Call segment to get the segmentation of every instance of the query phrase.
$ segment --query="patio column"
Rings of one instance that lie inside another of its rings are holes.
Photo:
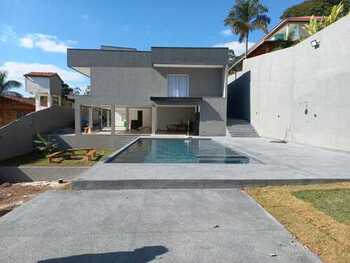
[[[107,123],[107,127],[108,127],[112,126],[110,124],[110,111],[108,108],[106,114]]]
[[[154,106],[152,108],[152,135],[155,135],[157,130],[157,108],[158,107]]]
[[[227,93],[228,77],[228,66],[226,65],[223,69],[223,93],[222,97],[225,98],[227,97]]]
[[[88,109],[89,121],[88,125],[91,130],[93,127],[93,107],[90,106]]]
[[[103,109],[101,106],[100,111],[100,128],[102,131],[103,127]]]
[[[111,107],[111,135],[115,135],[115,104],[112,104]]]
[[[81,133],[81,112],[80,108],[81,106],[79,102],[78,104],[75,100],[74,106],[75,110],[75,134],[78,135]]]
[[[127,125],[126,129],[129,130],[130,125],[129,120],[130,119],[129,116],[129,109],[130,108],[126,107],[126,119]]]

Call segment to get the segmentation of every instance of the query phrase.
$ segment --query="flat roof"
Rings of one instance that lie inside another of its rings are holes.
[[[203,100],[202,97],[150,97],[150,100],[154,102],[159,105],[199,105],[202,101]]]

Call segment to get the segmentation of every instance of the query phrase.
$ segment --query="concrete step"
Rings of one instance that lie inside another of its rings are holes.
[[[144,180],[140,179],[130,180],[77,180],[72,182],[72,190],[115,190],[138,189],[224,189],[239,188],[251,186],[262,186],[285,185],[298,185],[316,184],[327,183],[344,182],[344,179],[335,179],[329,178],[327,179],[253,179],[223,180],[210,179],[204,180],[194,180],[172,179],[168,180],[160,179],[154,179]]]
[[[255,137],[259,137],[259,136],[252,125],[247,121],[246,120],[232,119],[228,119],[227,122],[227,129],[231,137],[251,137],[249,138]]]

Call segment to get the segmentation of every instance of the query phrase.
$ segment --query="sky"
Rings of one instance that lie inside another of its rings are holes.
[[[231,47],[238,56],[244,49],[243,45],[237,42],[238,37],[232,34],[228,27],[224,27],[224,20],[235,0],[219,0],[215,1],[203,0],[178,0],[174,1],[156,0],[136,0],[132,1],[114,0],[1,0],[2,12],[0,19],[0,71],[7,71],[9,78],[23,82],[23,74],[33,71],[53,71],[58,73],[66,83],[73,87],[85,88],[89,81],[86,77],[68,68],[66,52],[66,48],[98,48],[102,45],[110,45],[136,48],[140,50],[150,50],[151,46],[205,47],[220,46]],[[271,18],[270,30],[277,24],[282,13],[288,7],[303,1],[300,0],[261,0],[270,9],[268,14]],[[256,31],[251,34],[250,43],[252,45],[263,37],[264,33]],[[26,96],[30,95],[22,87],[20,91]]]

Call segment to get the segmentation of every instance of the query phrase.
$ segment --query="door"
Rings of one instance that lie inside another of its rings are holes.
[[[189,95],[189,79],[188,75],[182,74],[171,74],[169,75],[168,76],[168,96],[171,97],[188,97]]]
[[[143,112],[144,111],[140,110],[138,111],[137,112],[137,120],[140,125],[141,127],[143,123]]]

